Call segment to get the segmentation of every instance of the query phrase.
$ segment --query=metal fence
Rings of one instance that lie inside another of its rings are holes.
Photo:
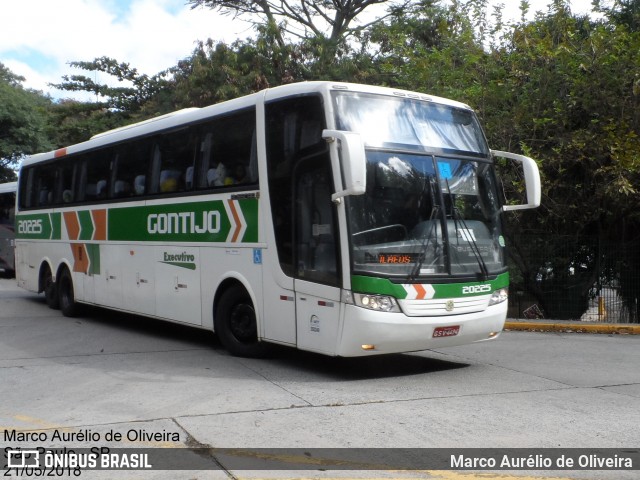
[[[510,266],[511,278],[509,309],[509,318],[542,318],[562,320],[578,320],[586,322],[640,323],[640,241],[624,242],[606,242],[595,237],[576,237],[543,235],[535,236],[528,235],[512,237]]]

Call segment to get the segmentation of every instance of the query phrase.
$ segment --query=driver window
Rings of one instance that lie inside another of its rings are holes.
[[[334,190],[328,156],[324,155],[319,158],[315,156],[303,162],[299,163],[295,173],[295,205],[296,257],[297,265],[296,276],[302,279],[332,285],[339,285],[339,280],[337,264],[337,249],[338,241],[335,228],[334,207],[330,197]]]
[[[308,278],[312,271],[318,272],[317,266],[324,262],[320,256],[329,252],[328,239],[326,225],[331,224],[331,236],[334,231],[332,223],[327,221],[327,208],[332,211],[330,196],[334,192],[330,174],[324,178],[325,172],[330,172],[328,147],[322,136],[322,131],[326,126],[321,96],[310,95],[277,100],[266,105],[266,131],[268,180],[276,243],[280,266],[286,275]],[[335,270],[336,262],[334,257],[332,267],[320,268],[326,272]],[[332,273],[327,283],[337,283]],[[316,236],[312,232],[315,224]]]

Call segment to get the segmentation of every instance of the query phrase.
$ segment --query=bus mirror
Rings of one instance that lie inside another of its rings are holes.
[[[523,168],[526,187],[527,203],[519,205],[506,205],[502,207],[503,212],[535,208],[539,206],[541,201],[541,181],[538,167],[535,161],[529,157],[524,156],[507,152],[492,150],[492,155],[505,158],[521,163]]]
[[[341,152],[340,158],[344,184],[344,190],[336,193],[332,195],[332,200],[334,201],[342,197],[350,195],[360,195],[365,193],[366,187],[366,159],[364,145],[360,134],[346,131],[330,130],[323,130],[322,137],[330,143],[339,140]]]

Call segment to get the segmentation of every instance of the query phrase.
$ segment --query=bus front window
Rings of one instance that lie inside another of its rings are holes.
[[[368,165],[367,190],[364,195],[349,197],[348,202],[354,265],[355,270],[380,273],[409,275],[416,266],[425,273],[444,273],[446,267],[440,218],[441,202],[438,196],[438,187],[433,158],[428,156],[378,151],[369,151],[367,155]]]
[[[501,233],[499,218],[499,205],[489,151],[472,111],[415,100],[342,93],[334,97],[339,129],[360,133],[365,140],[367,156],[367,186],[365,194],[347,198],[352,267],[355,274],[396,277],[400,280],[413,281],[423,277],[440,277],[451,276],[481,278],[505,272],[504,240]]]

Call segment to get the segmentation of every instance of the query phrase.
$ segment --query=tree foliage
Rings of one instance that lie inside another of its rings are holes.
[[[100,108],[105,108],[132,113],[139,111],[145,103],[165,86],[162,73],[151,77],[140,73],[128,63],[120,63],[111,57],[101,57],[88,62],[84,61],[69,62],[71,66],[85,71],[106,74],[121,86],[112,86],[113,82],[105,83],[100,83],[86,75],[63,76],[63,83],[51,85],[62,90],[74,92],[82,91],[94,94],[96,98],[95,107]]]
[[[539,14],[534,22],[517,25],[512,34],[491,58],[500,61],[494,71],[504,71],[500,84],[510,92],[512,106],[502,104],[500,111],[513,113],[514,122],[510,125],[502,125],[493,132],[502,131],[506,140],[539,159],[544,175],[544,203],[538,211],[512,219],[512,231],[527,232],[542,239],[552,234],[563,236],[572,247],[562,255],[552,251],[543,262],[531,263],[523,255],[518,259],[529,288],[533,290],[550,315],[574,318],[582,306],[583,311],[594,285],[601,280],[620,282],[621,278],[602,279],[598,266],[607,260],[596,247],[609,240],[634,241],[640,234],[640,196],[637,189],[640,179],[640,100],[637,84],[640,73],[640,36],[608,16],[599,21],[572,15],[566,2],[555,1],[546,14]],[[569,295],[577,296],[576,309],[565,309]],[[566,292],[567,285],[573,285],[570,293]],[[489,130],[495,124],[489,120]],[[637,318],[637,309],[631,316]],[[559,298],[564,291],[565,299]]]
[[[24,89],[22,85],[24,78],[14,74],[0,62],[0,182],[15,180],[14,168],[18,165],[19,160],[25,155],[37,152],[50,146],[46,133],[46,110],[50,100],[37,92]]]
[[[316,61],[322,65],[328,65],[335,59],[337,51],[351,37],[366,29],[371,24],[355,22],[358,16],[362,17],[363,12],[372,6],[391,2],[384,0],[301,0],[290,2],[263,0],[257,2],[226,0],[187,0],[192,8],[203,7],[214,9],[226,14],[247,19],[260,28],[270,30],[274,41],[280,49],[284,50],[289,42],[288,38],[292,37],[314,46],[317,57]],[[402,8],[402,5],[393,4],[393,8]],[[381,16],[371,22],[374,23],[381,21]]]

